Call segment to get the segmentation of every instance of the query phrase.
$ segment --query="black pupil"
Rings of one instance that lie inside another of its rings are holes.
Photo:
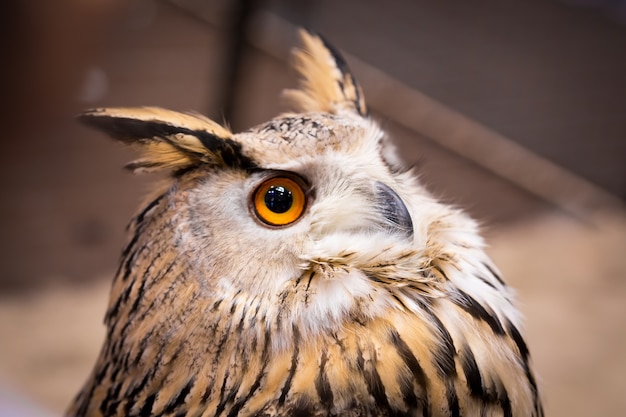
[[[278,185],[279,186],[271,186],[267,191],[265,195],[265,203],[268,209],[275,213],[284,213],[288,211],[291,207],[293,203],[293,197],[291,191],[282,186]]]

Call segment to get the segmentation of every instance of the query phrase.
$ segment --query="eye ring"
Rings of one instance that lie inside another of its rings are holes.
[[[290,225],[300,219],[304,213],[307,205],[307,196],[303,182],[299,177],[282,173],[266,179],[260,183],[252,194],[250,200],[250,204],[251,210],[255,215],[259,221],[266,225],[273,227],[282,227]]]

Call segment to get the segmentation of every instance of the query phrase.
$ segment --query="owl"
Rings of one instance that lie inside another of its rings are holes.
[[[166,171],[168,180],[160,186],[131,220],[128,239],[111,290],[106,318],[106,337],[93,371],[67,412],[67,416],[430,416],[543,416],[542,406],[513,296],[484,251],[476,223],[459,210],[437,202],[399,160],[386,135],[368,112],[363,93],[340,53],[318,35],[301,30],[302,48],[294,52],[294,67],[301,77],[299,89],[284,91],[293,111],[238,134],[204,116],[149,107],[92,109],[81,115],[82,121],[141,151],[141,157],[127,166],[135,172]]]

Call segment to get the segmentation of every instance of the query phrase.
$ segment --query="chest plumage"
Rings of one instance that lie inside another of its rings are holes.
[[[486,256],[474,222],[457,210],[436,202],[396,160],[384,133],[368,115],[362,92],[340,55],[318,36],[302,32],[304,49],[295,53],[296,67],[303,77],[300,89],[285,92],[296,110],[245,132],[235,134],[203,116],[150,108],[95,109],[82,115],[83,121],[143,150],[143,157],[128,166],[135,171],[169,170],[172,179],[151,197],[130,223],[128,240],[112,288],[106,319],[107,337],[90,378],[69,409],[68,416],[442,416],[543,416],[527,348],[519,331],[519,316],[508,289]]]

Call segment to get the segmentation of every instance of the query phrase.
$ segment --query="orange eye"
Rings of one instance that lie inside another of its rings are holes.
[[[254,192],[252,203],[255,213],[260,220],[268,225],[277,226],[283,226],[292,223],[300,218],[304,211],[306,203],[305,193],[301,185],[297,182],[290,178],[282,176],[277,176],[264,181]]]

